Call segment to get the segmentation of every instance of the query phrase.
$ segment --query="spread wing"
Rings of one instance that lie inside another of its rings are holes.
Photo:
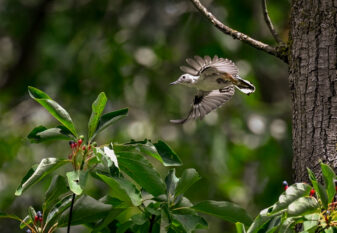
[[[192,105],[192,107],[186,118],[178,120],[172,120],[170,121],[171,123],[182,124],[191,119],[195,119],[199,118],[201,119],[210,112],[216,109],[232,98],[234,94],[235,90],[233,85],[232,85],[219,90],[215,90],[208,92],[201,92],[201,94],[195,96],[194,101]]]
[[[229,74],[235,78],[238,74],[238,70],[235,64],[230,60],[222,58],[217,58],[219,57],[215,55],[212,60],[209,56],[204,56],[206,57],[202,58],[199,56],[195,56],[193,60],[193,58],[187,58],[186,61],[189,65],[190,66],[181,66],[180,68],[182,71],[195,76],[198,75],[199,77],[202,73],[206,73],[205,74],[210,72],[213,73],[225,73]]]

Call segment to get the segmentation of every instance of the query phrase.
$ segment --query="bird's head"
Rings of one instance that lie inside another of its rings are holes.
[[[191,86],[195,82],[198,77],[199,76],[195,76],[188,74],[184,74],[182,75],[175,81],[169,84],[171,85],[182,84],[182,85]]]

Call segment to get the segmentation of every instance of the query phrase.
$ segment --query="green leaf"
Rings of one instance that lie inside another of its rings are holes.
[[[207,229],[208,225],[206,221],[201,217],[196,215],[183,215],[173,214],[172,216],[174,220],[175,220],[181,224],[183,228],[187,233],[191,233],[195,230],[200,229]]]
[[[103,149],[96,147],[94,148],[94,152],[96,156],[98,161],[102,160],[105,166],[106,165],[108,167],[112,167],[113,164],[114,166],[119,167],[117,158],[113,149],[109,148],[108,146],[104,146]],[[112,148],[112,145],[111,146]]]
[[[325,187],[326,185],[326,190],[328,197],[328,201],[329,203],[332,202],[334,197],[336,193],[335,182],[334,184],[334,179],[336,179],[336,175],[331,167],[325,164],[321,163],[321,168],[324,181]]]
[[[26,227],[28,227],[26,226],[33,222],[33,220],[29,217],[31,216],[27,215],[21,222],[20,225],[20,229],[22,229]]]
[[[129,181],[123,178],[119,178],[115,177],[112,178],[101,174],[97,174],[103,182],[107,184],[112,190],[110,194],[111,197],[115,197],[127,203],[127,207],[132,206],[130,205],[138,206],[142,203],[142,199],[140,191],[136,188],[136,186]]]
[[[266,233],[272,233],[276,231],[280,226],[282,220],[282,216],[280,215],[275,215],[277,216],[273,216],[273,217],[268,223],[265,227],[264,229],[268,232]]]
[[[129,153],[119,152],[117,156],[120,169],[124,172],[148,192],[155,196],[166,193],[166,188],[164,183],[159,174],[153,167],[143,156],[133,153]]]
[[[334,233],[335,231],[333,227],[329,227],[329,228],[324,230],[324,233]]]
[[[97,127],[95,132],[92,136],[91,139],[94,139],[97,135],[98,133],[102,131],[109,126],[114,122],[128,115],[128,110],[126,107],[125,109],[121,109],[116,111],[104,114],[100,119]]]
[[[172,196],[173,197],[175,192],[176,186],[179,180],[176,176],[175,173],[175,169],[171,169],[170,168],[169,173],[165,179],[166,187],[168,196],[170,200]]]
[[[35,210],[31,205],[28,209],[28,213],[31,219],[34,220],[36,215],[37,215]]]
[[[243,224],[239,222],[238,222],[234,225],[236,225],[236,232],[239,233],[246,233],[245,229],[244,224]]]
[[[117,216],[116,219],[117,220],[121,223],[124,223],[130,220],[130,218],[131,218],[136,215],[142,213],[138,207],[133,207],[135,206],[124,209],[122,213]]]
[[[163,204],[161,207],[161,214],[160,229],[160,233],[167,233],[171,222],[170,220],[170,216],[169,211],[167,204]]]
[[[298,216],[308,214],[315,212],[319,212],[319,204],[315,198],[311,197],[301,197],[292,203],[288,206],[287,211],[289,216]]]
[[[199,212],[216,216],[230,222],[241,222],[245,224],[246,225],[250,225],[251,221],[252,222],[251,218],[244,209],[233,203],[228,202],[224,201],[216,201],[206,200],[208,201],[203,201],[191,207]]]
[[[50,98],[47,94],[40,90],[36,88],[29,86],[28,88],[29,94],[31,97],[39,103],[54,117],[70,131],[73,135],[77,137],[77,134],[71,118],[68,112],[56,102]]]
[[[301,197],[309,195],[311,188],[308,184],[302,183],[296,183],[288,187],[288,189],[279,197],[279,201],[274,204],[272,208],[268,213],[273,214],[279,211],[286,209],[288,206],[290,204],[297,199]]]
[[[68,182],[70,190],[77,195],[81,195],[85,186],[88,172],[86,171],[70,171],[72,172],[67,172],[66,175],[68,179]]]
[[[43,210],[44,214],[48,214],[47,213],[52,205],[53,205],[58,201],[58,197],[62,194],[66,193],[68,191],[67,184],[65,178],[59,175],[57,175],[53,177],[53,178],[45,195],[45,200],[43,204]]]
[[[156,144],[155,142],[154,145],[160,156],[165,166],[181,166],[182,164],[182,163],[179,157],[167,144],[162,141],[159,140]]]
[[[127,221],[129,222],[126,222],[120,225],[119,226],[116,232],[117,233],[123,233],[127,231],[133,224],[133,222],[131,221]]]
[[[42,159],[39,165],[35,165],[30,169],[22,180],[20,184],[15,193],[16,196],[19,196],[26,190],[31,186],[36,183],[43,179],[44,177],[58,168],[69,162],[68,160],[53,158],[44,158],[46,159]]]
[[[51,128],[47,129],[47,128],[43,126],[39,126],[35,128],[29,133],[28,138],[33,143],[39,143],[44,142],[50,140],[70,140],[75,138],[72,134],[66,127],[62,126],[58,126],[55,128]]]
[[[115,151],[124,152],[131,152],[142,153],[140,154],[151,156],[161,162],[164,166],[168,167],[173,166],[179,166],[183,165],[178,155],[169,148],[164,142],[160,141],[157,143],[153,144],[148,140],[146,139],[142,141],[132,141],[128,143],[124,144],[114,144],[114,147]]]
[[[307,167],[309,178],[318,197],[321,200],[324,207],[325,208],[327,209],[328,205],[328,196],[326,191],[322,185],[317,181],[315,176],[313,172],[308,168]]]
[[[183,173],[177,185],[175,196],[177,196],[181,194],[184,194],[193,184],[199,180],[200,180],[200,177],[196,170],[192,168],[188,169],[186,169]]]
[[[95,222],[107,216],[109,212],[113,210],[114,207],[110,205],[102,203],[89,196],[85,195],[83,195],[77,199],[74,204],[72,215],[72,220],[71,225],[76,225],[90,223]],[[66,210],[68,211],[63,212],[60,217],[59,219],[59,223],[58,227],[63,227],[67,225],[69,216],[69,209]]]
[[[318,226],[320,219],[320,214],[316,213],[312,214],[311,214],[304,216],[305,220],[303,222],[303,230],[306,231],[315,231],[315,230]]]
[[[88,136],[89,142],[90,142],[97,128],[98,123],[102,113],[105,107],[107,100],[106,96],[104,92],[101,92],[98,96],[96,100],[93,102],[92,107],[92,111],[88,124]]]
[[[125,210],[126,209],[121,208],[117,208],[112,210],[107,214],[108,215],[101,220],[101,221],[94,225],[92,233],[97,233],[102,232],[101,230],[103,229],[111,223],[119,214]],[[119,225],[118,230],[120,227]]]
[[[275,216],[273,216],[268,214],[270,209],[272,209],[272,206],[261,211],[258,216],[254,219],[253,223],[252,223],[247,231],[247,233],[256,233],[258,232],[266,226],[266,224],[270,222]],[[281,215],[281,213],[279,212],[275,214],[277,215]]]
[[[179,202],[178,202],[173,206],[175,207],[171,209],[172,213],[177,214],[184,214],[188,215],[195,214],[196,212],[195,210],[191,208],[189,208],[193,206],[193,205],[190,201],[190,200],[185,197],[182,197]]]
[[[46,226],[47,226],[51,227],[58,219],[61,214],[70,207],[72,201],[73,195],[73,194],[69,195],[68,195],[63,198],[54,205],[53,205],[51,209],[47,215],[45,222]]]
[[[292,218],[286,218],[285,220],[280,227],[279,233],[295,233],[295,230],[291,228],[294,226],[295,222],[296,221]]]

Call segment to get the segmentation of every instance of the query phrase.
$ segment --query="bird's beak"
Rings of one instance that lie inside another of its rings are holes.
[[[179,83],[178,81],[179,80],[175,81],[169,84],[171,85],[175,85]]]

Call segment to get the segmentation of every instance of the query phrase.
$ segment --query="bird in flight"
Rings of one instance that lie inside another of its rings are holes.
[[[186,61],[189,66],[181,66],[180,68],[185,74],[181,75],[176,81],[171,83],[171,85],[180,84],[197,89],[197,93],[194,98],[191,109],[186,118],[178,120],[171,120],[170,123],[182,124],[191,119],[203,118],[205,115],[218,108],[230,99],[234,95],[235,87],[245,94],[249,95],[255,91],[255,86],[238,76],[238,67],[230,60],[214,56],[212,60],[208,55],[203,58],[199,56],[195,56],[194,58],[187,58]]]

